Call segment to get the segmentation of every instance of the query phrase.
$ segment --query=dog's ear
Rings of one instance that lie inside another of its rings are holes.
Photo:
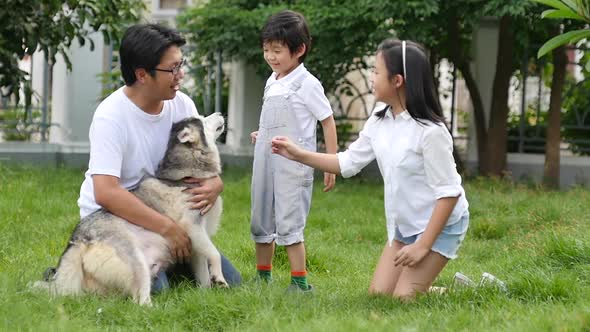
[[[190,127],[184,127],[177,135],[178,140],[182,143],[194,143],[198,142],[199,138],[199,135],[195,135],[194,131],[193,129],[192,131]]]

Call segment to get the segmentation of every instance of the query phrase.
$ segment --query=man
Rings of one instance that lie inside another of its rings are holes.
[[[170,219],[147,206],[129,191],[137,186],[145,175],[153,176],[166,150],[170,131],[173,123],[198,113],[193,101],[179,90],[184,74],[183,67],[184,61],[180,47],[186,43],[185,39],[174,30],[154,24],[142,24],[129,27],[123,37],[119,52],[122,75],[126,84],[106,98],[97,108],[90,129],[90,160],[78,201],[81,219],[101,208],[105,209],[130,222],[162,235],[169,241],[172,257],[179,263],[189,263],[191,247],[190,240],[185,231]],[[206,214],[223,190],[223,182],[217,177],[206,179],[188,179],[184,182],[198,185],[186,190],[193,195],[191,199],[193,209],[200,209],[202,214]],[[239,272],[222,255],[222,268],[224,276],[230,285],[236,285],[242,280]],[[153,291],[169,287],[165,274],[160,273],[154,282]]]

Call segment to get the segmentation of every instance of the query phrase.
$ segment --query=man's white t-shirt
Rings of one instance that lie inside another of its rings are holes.
[[[90,157],[88,170],[85,174],[85,179],[81,187],[78,201],[81,219],[102,207],[95,202],[92,174],[118,176],[121,186],[129,190],[134,189],[145,175],[154,176],[156,169],[166,150],[172,125],[180,120],[198,114],[194,103],[188,96],[181,92],[177,92],[176,97],[170,100],[164,101],[164,106],[159,115],[151,115],[144,112],[133,103],[125,94],[122,87],[105,99],[97,108],[92,121],[89,134],[90,146]]]
[[[275,71],[271,74],[266,83],[266,91],[265,98],[277,95],[283,95],[289,92],[291,87],[291,83],[299,79],[303,76],[303,80],[301,82],[301,86],[294,95],[292,102],[292,106],[297,120],[300,131],[306,137],[315,137],[317,121],[322,121],[329,117],[333,112],[330,104],[324,93],[324,89],[319,80],[308,71],[302,63],[286,76],[277,80]]]

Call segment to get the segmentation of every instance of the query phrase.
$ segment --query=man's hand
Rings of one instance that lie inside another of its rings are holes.
[[[418,241],[414,243],[403,247],[396,253],[394,260],[394,265],[397,266],[399,265],[412,267],[419,263],[430,251],[430,248],[421,245]]]
[[[191,241],[186,232],[178,225],[171,220],[161,235],[167,240],[170,246],[169,249],[173,260],[179,263],[189,263],[191,259]]]
[[[253,144],[257,143],[256,142],[257,137],[258,133],[258,131],[255,131],[250,134],[251,142]]]
[[[219,176],[209,178],[187,178],[183,180],[186,183],[196,185],[195,187],[183,190],[193,196],[187,201],[194,203],[191,206],[192,209],[199,209],[201,215],[206,214],[211,208],[216,201],[218,197],[223,190],[223,183]]]
[[[323,188],[323,192],[328,192],[332,190],[334,188],[336,179],[336,175],[334,174],[325,172],[324,175],[324,183],[325,187]]]

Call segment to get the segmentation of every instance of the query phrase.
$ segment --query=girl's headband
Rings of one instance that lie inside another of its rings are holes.
[[[407,80],[406,67],[406,40],[402,41],[402,54],[403,70],[403,74],[404,80]]]

